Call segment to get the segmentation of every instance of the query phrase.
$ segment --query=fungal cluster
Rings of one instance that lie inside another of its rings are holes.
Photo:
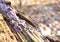
[[[26,25],[24,20],[20,20],[19,18],[10,6],[5,4],[4,0],[0,1],[0,9],[1,11],[7,13],[3,15],[6,15],[8,18],[8,20],[11,25],[11,27],[12,25],[14,29],[18,32],[22,31],[22,28],[25,28]],[[6,19],[7,19],[7,18],[6,17]]]

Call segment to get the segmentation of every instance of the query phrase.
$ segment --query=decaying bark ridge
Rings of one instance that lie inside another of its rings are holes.
[[[4,20],[1,14],[0,14],[0,42],[17,42],[17,40],[13,33],[11,32],[10,28],[8,26]],[[39,42],[40,41],[41,42],[41,41],[44,42],[39,35],[41,34],[38,32],[35,31],[33,32],[31,31],[29,32],[29,30],[28,31],[25,30],[20,33],[18,33],[18,34],[21,40],[23,40],[18,42],[28,42],[28,41],[30,42],[31,41],[31,42]],[[37,35],[37,33],[39,34]],[[38,38],[38,36],[40,37]],[[16,32],[15,35],[16,35]],[[28,37],[29,34],[29,37]],[[28,37],[28,40],[27,37]],[[30,39],[29,38],[30,37]],[[37,37],[35,38],[35,37]],[[32,41],[32,40],[34,40]],[[28,26],[29,27],[29,26]],[[13,30],[14,31],[14,30]],[[31,34],[32,33],[32,34]],[[36,35],[35,34],[36,34]],[[34,35],[34,36],[33,35]],[[36,35],[37,35],[37,36]],[[40,39],[40,40],[39,40]]]
[[[0,15],[0,42],[17,42],[17,41],[14,35],[11,31],[10,29],[4,20],[1,14]]]

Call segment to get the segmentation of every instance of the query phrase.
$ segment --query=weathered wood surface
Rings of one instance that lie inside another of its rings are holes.
[[[24,28],[23,31],[19,33],[17,32],[12,28],[12,26],[9,27],[7,27],[7,30],[6,29],[4,29],[6,32],[5,33],[7,33],[7,35],[9,38],[8,38],[8,41],[5,42],[12,42],[13,41],[13,42],[17,42],[16,38],[18,39],[18,42],[49,42],[49,40],[47,39],[46,40],[44,39],[44,36],[42,40],[41,33],[38,30],[37,31],[35,27],[32,27],[29,24],[27,24],[27,28]],[[8,1],[11,1],[12,3],[11,6],[14,7],[15,9],[20,11],[20,6],[19,5],[21,4],[15,0],[12,1],[12,0],[8,0]],[[28,18],[26,18],[26,14],[25,15],[21,15],[21,13],[20,13],[20,16],[19,16],[20,18],[22,17],[23,19],[25,19],[26,21],[28,21],[31,23],[35,26],[36,26],[35,23],[31,19]],[[12,34],[13,35],[14,40],[11,40],[11,38],[10,38],[10,34]],[[4,24],[2,20],[1,23],[3,25],[2,28],[4,28]],[[11,28],[14,33],[14,35],[13,34],[9,28]],[[6,21],[8,25],[6,26],[10,25],[9,22]],[[0,39],[1,40],[1,42],[5,41],[3,39]],[[8,34],[8,31],[10,31],[11,33],[10,34]],[[32,5],[29,3],[29,5]],[[57,3],[58,1],[56,2]],[[17,4],[15,5],[15,4]],[[20,16],[22,16],[20,17]],[[14,36],[14,35],[16,35]],[[5,37],[7,37],[5,36]],[[16,38],[15,37],[16,36]],[[5,38],[3,37],[3,38]],[[19,1],[19,0],[18,0]],[[55,0],[56,1],[56,0]],[[48,2],[47,2],[48,3]],[[23,4],[23,3],[22,3]],[[43,3],[44,4],[44,3]],[[25,18],[24,18],[25,17]],[[26,19],[27,19],[27,20]],[[6,23],[5,23],[6,24]],[[2,37],[2,36],[1,36]],[[44,40],[43,39],[44,39]],[[45,40],[45,41],[44,40]]]

